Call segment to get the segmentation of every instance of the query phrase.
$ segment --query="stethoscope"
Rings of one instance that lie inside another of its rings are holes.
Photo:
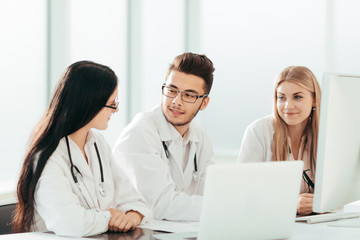
[[[305,169],[307,170],[303,170],[303,172],[302,176],[304,181],[308,186],[308,193],[311,193],[311,188],[313,189],[312,191],[314,192],[314,186],[315,188],[313,180],[310,178],[306,172],[309,171],[311,171],[311,169]],[[292,152],[290,146],[289,147],[289,157],[291,156]]]
[[[198,181],[198,172],[197,167],[196,154],[195,152],[194,159],[194,164],[193,177],[195,181]],[[166,146],[165,141],[162,141],[162,143],[167,160],[168,158],[169,160],[169,153],[167,145]]]
[[[75,183],[78,187],[85,201],[89,208],[91,208],[90,205],[83,194],[82,190],[80,186],[79,179],[77,178],[83,178],[82,174],[76,165],[74,165],[72,159],[70,150],[69,141],[67,136],[65,136],[70,164],[70,168],[73,179]],[[104,187],[104,177],[101,159],[98,148],[96,142],[94,142],[94,146],[96,151],[100,169],[101,179],[101,183],[99,183],[99,192],[101,196],[105,197],[106,193]],[[90,197],[92,198],[91,195],[88,189],[84,183],[83,181],[83,184],[85,187]],[[91,201],[95,204],[94,200]]]

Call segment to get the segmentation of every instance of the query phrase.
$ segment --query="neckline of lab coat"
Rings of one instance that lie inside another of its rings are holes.
[[[96,173],[100,171],[97,160],[95,149],[94,144],[96,141],[95,135],[90,130],[86,139],[85,147],[85,151],[87,155],[89,163],[87,162],[80,149],[76,143],[69,137],[69,141],[71,154],[74,166],[77,166],[83,176],[84,180],[86,178],[97,179],[98,177]],[[62,153],[64,157],[68,162],[70,168],[70,163],[67,149],[65,139],[65,137],[61,139],[60,144],[62,144],[62,149],[63,149]],[[89,191],[95,190],[95,185],[90,187],[89,186]]]
[[[303,158],[303,154],[308,150],[304,148],[307,146],[304,146],[304,142],[305,138],[306,137],[302,136],[300,142],[299,150],[298,154],[297,159],[295,159],[295,158],[293,154],[291,143],[291,139],[288,135],[289,152],[290,150],[289,155],[289,160],[298,160],[300,159],[302,160]]]
[[[181,136],[172,124],[167,121],[160,107],[155,110],[157,119],[156,123],[158,126],[159,133],[161,140],[166,142],[170,153],[172,157],[168,158],[170,162],[172,158],[175,163],[177,171],[170,170],[172,175],[174,174],[178,174],[181,180],[181,183],[177,182],[179,183],[175,186],[180,190],[186,186],[185,182],[187,178],[192,179],[193,169],[193,158],[196,152],[196,146],[199,141],[198,137],[196,135],[192,129],[192,124],[190,123],[189,129],[188,144],[190,144],[189,158],[188,163],[184,171],[182,167],[183,158],[178,157],[183,155],[179,151],[174,144],[176,139]]]

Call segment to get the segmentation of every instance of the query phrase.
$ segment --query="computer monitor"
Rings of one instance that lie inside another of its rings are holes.
[[[322,84],[322,90],[317,157],[313,211],[318,213],[322,213],[342,207],[346,204],[360,199],[360,76],[354,76],[335,74],[324,74],[324,78]]]

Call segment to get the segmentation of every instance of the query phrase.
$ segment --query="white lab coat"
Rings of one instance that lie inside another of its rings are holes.
[[[238,163],[253,162],[270,162],[272,158],[272,150],[274,129],[273,125],[274,117],[272,116],[267,116],[257,120],[250,124],[246,129],[243,138],[238,158]],[[301,151],[303,148],[303,138],[300,148],[299,156],[303,156],[303,159],[298,159],[304,161],[304,169],[310,169],[310,158],[309,153],[306,148],[303,155]],[[307,187],[304,181],[302,181],[301,188],[301,193],[307,192]],[[294,160],[293,154],[290,154],[288,160]],[[289,137],[289,146],[291,146]]]
[[[117,208],[124,212],[131,210],[139,211],[143,216],[149,216],[149,210],[143,197],[139,194],[118,165],[114,160],[110,147],[100,134],[90,131],[87,137],[85,148],[85,152],[88,158],[88,165],[79,147],[68,137],[72,159],[75,166],[77,166],[83,176],[83,180],[79,179],[83,195],[73,180],[70,169],[70,163],[65,138],[61,139],[58,146],[47,162],[39,180],[35,192],[35,201],[36,205],[34,231],[52,231],[59,235],[70,236],[86,236],[98,234],[108,230],[108,223],[111,217],[108,208]],[[95,140],[98,147],[101,158],[104,176],[104,187],[106,194],[104,198],[99,192],[99,184],[101,181],[100,169],[96,151],[94,145]],[[84,199],[84,197],[91,206],[90,210]]]
[[[193,122],[190,124],[189,133],[190,148],[187,163],[183,171],[182,145],[181,147],[182,138],[173,125],[168,122],[164,116],[159,105],[148,112],[138,114],[128,126],[122,132],[115,145],[113,150],[115,158],[128,174],[136,186],[138,190],[142,193],[152,209],[154,219],[157,219],[199,221],[200,215],[206,168],[210,164],[212,164],[213,149],[211,140],[207,134],[198,126]],[[194,164],[194,158],[195,152],[197,157],[198,177],[198,182],[193,179]],[[166,156],[162,143],[164,140],[169,150],[169,160]]]
[[[238,162],[242,163],[243,162],[270,162],[272,157],[272,149],[274,129],[273,128],[273,116],[268,116],[255,121],[249,125],[246,129],[243,137],[239,155],[238,158]]]

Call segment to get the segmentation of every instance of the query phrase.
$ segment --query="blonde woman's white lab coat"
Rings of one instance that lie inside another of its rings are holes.
[[[108,225],[111,215],[108,209],[113,208],[119,209],[124,213],[130,210],[134,210],[139,212],[145,216],[149,216],[149,210],[143,198],[135,189],[114,159],[109,145],[100,134],[90,131],[87,137],[87,141],[85,147],[85,151],[88,158],[88,165],[79,147],[68,137],[73,163],[80,171],[83,176],[83,181],[80,179],[82,194],[75,183],[71,174],[67,147],[65,138],[61,139],[58,146],[47,162],[39,180],[35,192],[35,202],[36,204],[34,231],[52,231],[59,235],[70,236],[87,236],[102,233],[108,230]],[[101,158],[104,176],[104,187],[106,195],[102,196],[99,191],[99,186],[101,179],[100,168],[96,151],[93,143],[96,142]],[[86,201],[90,204],[91,209],[87,206]]]
[[[143,195],[152,209],[153,217],[157,219],[178,220],[199,221],[201,209],[203,191],[206,172],[206,167],[212,163],[213,150],[212,143],[208,135],[197,125],[193,121],[190,125],[188,138],[190,142],[190,149],[184,160],[182,152],[182,138],[173,125],[168,122],[164,116],[159,105],[148,112],[138,114],[130,124],[124,129],[115,145],[113,150],[115,158],[120,164],[130,177],[138,189]],[[196,152],[198,172],[198,179],[196,182],[193,176],[194,166],[194,156]],[[164,141],[169,151],[168,158],[166,156],[162,141]]]
[[[272,149],[274,129],[273,126],[273,116],[268,116],[257,120],[252,123],[247,127],[243,136],[242,142],[238,158],[238,162],[242,163],[245,162],[270,162],[272,157]]]
[[[246,129],[243,138],[238,158],[238,163],[255,162],[270,162],[272,158],[272,150],[274,130],[273,124],[274,118],[273,116],[267,116],[257,120],[250,124]],[[303,138],[302,138],[299,155],[304,157],[301,159],[304,163],[304,169],[310,169],[310,157],[309,152],[305,147],[304,154],[302,153],[303,147]],[[301,193],[307,192],[306,182],[302,181],[301,188]],[[290,154],[288,160],[294,160],[293,154]],[[291,142],[289,137],[288,139],[290,148],[291,146]]]

